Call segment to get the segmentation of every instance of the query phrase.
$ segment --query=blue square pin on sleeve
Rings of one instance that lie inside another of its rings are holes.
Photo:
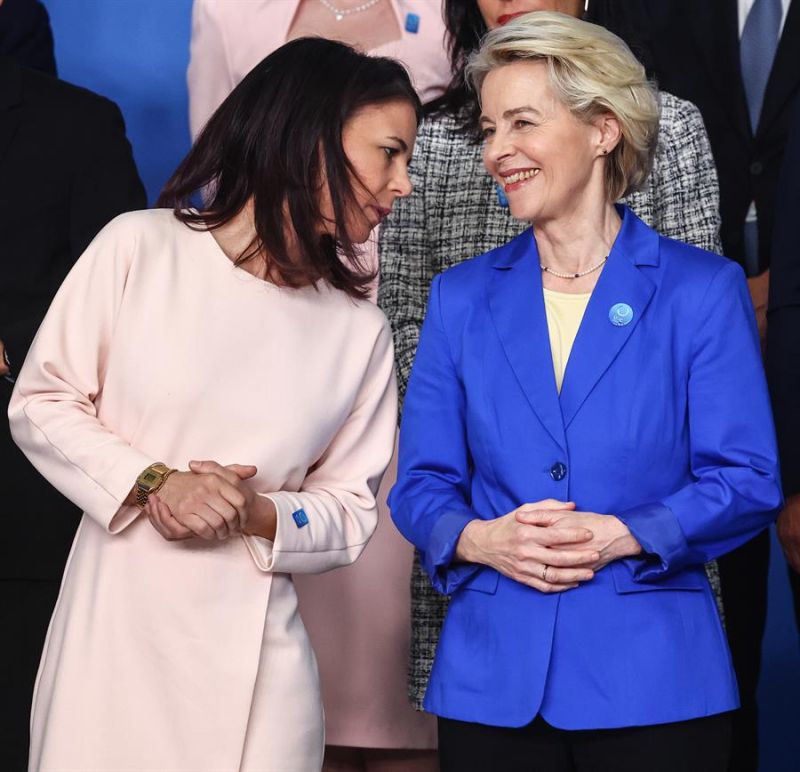
[[[305,526],[309,523],[308,517],[303,508],[297,510],[292,513],[292,517],[297,527],[301,528]]]
[[[413,13],[407,13],[405,21],[405,30],[412,34],[417,34],[419,30],[420,20],[420,15]]]

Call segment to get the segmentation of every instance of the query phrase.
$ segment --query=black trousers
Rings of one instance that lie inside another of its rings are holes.
[[[29,721],[33,689],[48,625],[58,594],[60,582],[54,581],[0,580],[0,699],[0,769],[4,772],[26,772],[29,746]]]
[[[439,748],[441,772],[724,772],[728,763],[731,735],[731,714],[727,713],[709,717],[676,723],[619,729],[567,731],[553,728],[538,716],[531,724],[518,730],[439,718]]]
[[[766,623],[770,541],[768,529],[749,542],[718,560],[727,636],[739,689],[741,709],[733,713],[733,736],[731,760],[729,772],[757,772],[759,758],[757,692],[761,664],[762,644]]]

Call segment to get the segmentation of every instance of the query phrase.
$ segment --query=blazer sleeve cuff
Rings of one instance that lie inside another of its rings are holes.
[[[450,595],[481,569],[481,565],[472,563],[452,564],[457,544],[463,530],[470,521],[477,519],[473,512],[456,511],[446,513],[440,516],[431,532],[427,548],[422,555],[423,566],[431,579],[434,589],[443,594]]]
[[[682,565],[684,556],[688,553],[688,543],[677,519],[670,508],[659,502],[632,508],[616,514],[617,518],[625,524],[641,546],[645,554],[641,557],[626,560],[633,573],[634,579],[644,581],[653,580]]]

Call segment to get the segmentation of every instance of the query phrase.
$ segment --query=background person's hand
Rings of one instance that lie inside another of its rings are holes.
[[[509,578],[547,593],[558,592],[577,587],[580,582],[592,580],[594,574],[590,566],[598,561],[599,555],[594,549],[583,547],[593,539],[593,532],[582,526],[572,527],[568,526],[556,527],[562,517],[571,514],[575,504],[548,499],[536,503],[526,504],[503,516],[492,520],[474,520],[464,528],[456,548],[456,557],[461,560],[490,566]]]
[[[572,531],[576,529],[584,529],[592,534],[591,539],[581,541],[572,545],[562,542],[562,548],[574,547],[593,552],[598,557],[588,565],[594,571],[598,571],[615,560],[640,554],[642,550],[641,546],[624,523],[615,516],[595,513],[574,511],[570,513],[560,513],[558,518],[553,523],[554,529],[566,528]],[[537,523],[537,514],[518,510],[517,519],[522,523]]]
[[[227,469],[218,465],[214,471],[200,471],[203,467],[194,464],[197,471],[175,472],[170,475],[158,493],[158,498],[169,510],[170,518],[166,520],[156,518],[157,511],[147,513],[154,527],[167,538],[162,528],[174,539],[186,538],[184,529],[188,529],[197,537],[208,540],[225,539],[240,532],[246,523],[248,498],[240,488],[241,476],[250,477],[256,474],[256,468],[252,466],[233,465]],[[173,528],[176,522],[181,528]],[[202,462],[207,465],[215,462]]]
[[[777,524],[777,534],[787,560],[794,571],[800,574],[800,494],[796,494],[788,498],[778,517]]]

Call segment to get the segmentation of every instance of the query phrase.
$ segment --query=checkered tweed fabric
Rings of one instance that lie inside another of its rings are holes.
[[[507,209],[499,206],[494,184],[482,165],[481,145],[471,144],[451,117],[437,117],[424,121],[419,132],[410,174],[415,190],[409,197],[398,201],[380,232],[380,279],[378,301],[392,324],[401,402],[405,394],[433,277],[447,268],[506,243],[529,226],[512,219]],[[662,234],[714,252],[721,253],[718,180],[708,138],[699,110],[692,104],[662,91],[659,137],[653,170],[644,188],[624,200],[644,221]],[[448,599],[434,591],[416,559],[411,582],[411,613],[412,635],[409,674],[409,696],[414,707],[421,708]],[[706,568],[719,600],[719,580],[715,563]]]

